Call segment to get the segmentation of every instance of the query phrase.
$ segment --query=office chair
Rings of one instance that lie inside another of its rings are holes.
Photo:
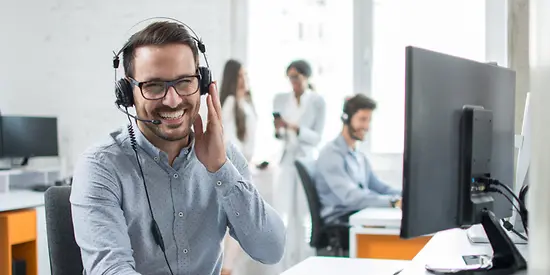
[[[50,266],[52,275],[68,275],[83,274],[83,267],[81,257],[80,249],[75,240],[74,235],[74,230],[72,222],[71,209],[69,198],[71,190],[71,186],[52,186],[44,193],[45,203],[46,224],[50,261]]]
[[[318,193],[312,177],[314,170],[314,161],[296,160],[295,165],[307,198],[310,212],[312,225],[311,232],[310,246],[316,249],[317,255],[324,254],[325,251],[331,256],[349,257],[349,250],[343,250],[343,242],[349,242],[349,239],[343,239],[342,236],[345,236],[344,231],[349,231],[349,224],[340,223],[336,224],[325,224],[321,216],[321,205]]]

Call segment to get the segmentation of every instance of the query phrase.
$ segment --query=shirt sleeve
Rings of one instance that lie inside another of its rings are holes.
[[[360,188],[348,174],[345,169],[345,160],[342,154],[334,150],[325,150],[319,157],[317,163],[317,170],[320,176],[330,190],[338,200],[337,204],[342,205],[352,206],[357,209],[360,209],[368,207],[391,207],[390,198],[392,197],[378,194],[369,190]]]
[[[85,274],[122,275],[140,275],[135,270],[135,262],[132,255],[132,250],[126,223],[120,203],[121,199],[120,189],[104,158],[99,154],[89,154],[83,156],[77,164],[74,174],[70,199],[75,239],[80,248]]]
[[[379,179],[372,170],[372,168],[368,160],[365,156],[364,162],[366,166],[366,179],[368,179],[368,188],[380,194],[387,195],[393,195],[393,196],[397,195],[401,196],[401,191],[393,188]]]
[[[217,197],[226,213],[229,223],[229,228],[231,236],[237,240],[245,252],[252,258],[264,264],[274,264],[280,261],[283,255],[286,238],[285,228],[281,218],[275,210],[266,202],[263,199],[251,181],[251,177],[246,161],[241,153],[232,146],[228,152],[228,159],[224,165],[216,172],[210,173],[210,177],[217,189]]]
[[[311,145],[316,146],[320,142],[322,134],[324,130],[326,117],[326,106],[325,102],[323,98],[319,98],[315,107],[316,112],[315,117],[315,121],[313,126],[311,129],[306,127],[300,127],[298,137],[299,141]]]

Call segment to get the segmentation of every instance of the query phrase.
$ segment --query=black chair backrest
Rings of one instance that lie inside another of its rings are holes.
[[[51,272],[53,275],[74,275],[83,274],[83,267],[81,257],[80,249],[75,240],[74,235],[74,230],[72,222],[71,209],[69,198],[71,190],[71,186],[53,186],[48,188],[44,195],[45,201],[46,227],[49,250]]]
[[[311,217],[312,227],[310,246],[317,248],[325,246],[325,238],[323,238],[323,231],[324,223],[321,217],[321,205],[318,193],[312,176],[314,173],[314,160],[295,160],[295,166],[302,183],[308,202]]]

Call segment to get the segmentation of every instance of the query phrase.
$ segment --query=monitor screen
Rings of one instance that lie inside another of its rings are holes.
[[[58,156],[57,118],[53,117],[34,117],[12,116],[1,116],[0,121],[1,145],[0,156],[5,157],[28,157],[51,156]]]
[[[514,131],[515,99],[515,72],[509,69],[414,47],[407,47],[406,53],[405,124],[405,144],[403,172],[403,217],[401,229],[401,237],[408,238],[425,235],[452,228],[463,226],[459,220],[459,191],[462,186],[460,174],[460,122],[464,107],[468,105],[480,106],[492,112],[491,148],[489,169],[492,177],[511,187],[514,180]],[[494,198],[493,211],[498,219],[508,217],[512,214],[511,205],[504,197],[497,194]]]

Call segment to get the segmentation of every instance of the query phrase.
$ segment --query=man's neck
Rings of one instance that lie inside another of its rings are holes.
[[[139,129],[148,141],[160,150],[164,152],[168,155],[168,161],[171,166],[175,159],[180,153],[183,148],[189,146],[190,140],[189,136],[181,140],[173,141],[167,141],[160,138],[156,135],[147,127],[142,124],[145,122],[138,122],[138,127]]]
[[[352,138],[350,134],[349,133],[348,129],[345,126],[343,130],[342,129],[342,134],[346,143],[350,149],[355,150],[356,148],[356,140]]]

